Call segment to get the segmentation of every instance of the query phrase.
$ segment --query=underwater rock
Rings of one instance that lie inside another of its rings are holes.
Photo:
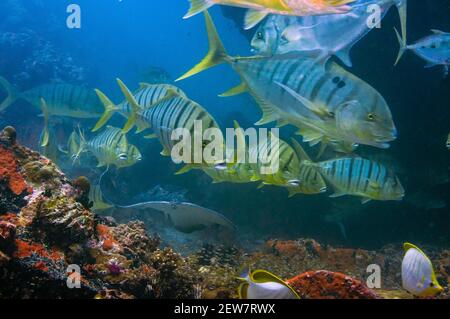
[[[160,240],[157,236],[149,237],[142,222],[131,222],[127,224],[118,224],[109,219],[97,216],[86,207],[83,194],[88,190],[87,184],[80,179],[71,181],[48,159],[16,143],[14,129],[8,128],[0,133],[0,158],[6,162],[1,171],[3,177],[0,189],[0,262],[2,269],[0,276],[0,298],[100,298],[104,299],[117,298],[189,298],[195,295],[194,287],[198,280],[195,271],[185,259],[171,249],[159,250]],[[68,289],[67,282],[69,277],[68,266],[74,264],[81,269],[79,289]]]
[[[301,298],[308,299],[379,299],[381,298],[358,280],[344,274],[323,270],[318,271],[312,271],[300,275],[287,281],[288,284],[298,293]]]

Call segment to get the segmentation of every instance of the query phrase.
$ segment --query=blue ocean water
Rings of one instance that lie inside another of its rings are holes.
[[[450,154],[444,144],[450,129],[450,80],[443,78],[440,68],[424,69],[424,62],[411,53],[406,54],[398,66],[393,66],[399,47],[392,28],[399,25],[397,14],[393,8],[386,18],[381,29],[373,31],[358,43],[352,51],[353,67],[349,70],[376,88],[389,103],[400,136],[387,151],[361,146],[357,154],[378,159],[396,170],[408,194],[402,202],[372,202],[363,206],[357,198],[349,197],[330,199],[327,194],[288,198],[284,189],[269,187],[259,190],[252,184],[212,184],[209,178],[197,171],[175,177],[176,165],[159,155],[161,149],[157,141],[144,141],[135,135],[129,138],[141,148],[144,160],[135,166],[110,173],[104,195],[124,205],[151,198],[150,190],[160,185],[170,195],[182,193],[185,199],[224,214],[238,226],[240,235],[256,239],[312,237],[337,245],[377,247],[390,243],[408,241],[447,246],[450,241],[448,230],[450,226],[449,207],[450,196],[449,177]],[[136,0],[58,1],[11,0],[0,3],[0,74],[23,91],[50,82],[67,82],[101,89],[118,104],[124,98],[114,79],[120,78],[131,88],[136,88],[150,68],[164,69],[173,81],[201,59],[207,51],[207,38],[202,16],[182,20],[189,2],[180,0],[150,1]],[[176,84],[193,100],[205,107],[216,119],[222,128],[232,127],[233,120],[238,120],[243,127],[249,127],[260,118],[260,110],[249,94],[220,99],[217,95],[238,84],[239,78],[228,65],[223,65]],[[450,4],[444,0],[426,2],[410,1],[408,11],[408,40],[415,41],[429,34],[431,28],[449,32]],[[251,55],[249,41],[255,31],[242,31],[242,10],[217,6],[210,10],[226,48],[232,55]],[[34,108],[21,100],[0,114],[1,125],[15,125],[21,138],[29,146],[37,149],[42,120]],[[82,29],[70,29],[66,27],[67,6],[74,2],[81,7]],[[66,136],[78,122],[62,120],[58,123],[61,136]],[[93,167],[77,168],[65,165],[69,175],[91,174]],[[281,136],[289,138],[295,131],[290,127],[282,129]],[[113,124],[123,125],[121,118],[115,118]],[[95,122],[85,121],[82,126],[91,127]]]

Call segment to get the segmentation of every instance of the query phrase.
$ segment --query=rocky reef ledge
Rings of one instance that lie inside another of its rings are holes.
[[[138,221],[118,225],[113,219],[99,216],[91,212],[88,196],[90,185],[84,177],[71,181],[50,160],[18,144],[14,128],[8,126],[0,134],[0,298],[88,298],[111,299],[146,298],[236,298],[236,289],[238,282],[235,277],[242,265],[265,268],[285,278],[293,277],[288,281],[303,298],[354,298],[411,297],[403,292],[386,294],[368,289],[363,282],[355,278],[363,278],[368,264],[375,262],[383,265],[383,270],[390,274],[383,279],[383,285],[399,290],[399,255],[397,249],[389,248],[379,253],[348,249],[337,249],[320,245],[312,240],[282,241],[268,241],[261,251],[246,254],[238,248],[205,246],[202,250],[185,258],[170,248],[161,248],[161,242],[157,235],[149,236],[143,223]],[[440,251],[435,258],[440,260],[438,267],[440,278],[448,287],[449,251]],[[389,254],[397,256],[391,263]]]

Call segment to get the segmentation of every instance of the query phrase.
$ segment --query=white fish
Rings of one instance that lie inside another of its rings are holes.
[[[397,5],[401,22],[403,39],[406,39],[406,22],[407,0],[359,0],[351,4],[353,9],[350,13],[319,16],[297,17],[289,17],[276,15],[270,16],[258,30],[253,38],[251,43],[255,53],[268,56],[293,52],[318,52],[319,59],[325,59],[333,55],[337,56],[346,66],[352,66],[350,55],[350,50],[376,26],[376,21],[371,21],[375,16],[371,6],[378,6],[380,13],[380,19],[384,18],[392,6]]]
[[[190,203],[183,202],[181,203],[161,201],[151,202],[141,203],[129,206],[122,206],[119,208],[128,209],[138,209],[142,210],[149,209],[153,209],[162,212],[166,217],[179,232],[190,233],[202,230],[206,228],[218,225],[234,230],[236,228],[231,221],[221,214],[212,210]]]
[[[297,293],[289,285],[279,278],[268,271],[262,270],[258,270],[251,272],[244,270],[243,275],[239,279],[243,281],[238,289],[240,299],[300,299]]]
[[[403,288],[412,294],[418,296],[434,296],[443,291],[443,289],[437,281],[430,259],[426,256],[424,252],[414,245],[409,243],[404,244],[405,255],[402,262],[402,280]]]

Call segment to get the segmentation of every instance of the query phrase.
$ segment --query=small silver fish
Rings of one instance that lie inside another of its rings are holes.
[[[396,63],[396,65],[407,50],[410,50],[427,62],[426,68],[443,65],[444,71],[444,75],[447,76],[449,72],[450,58],[450,33],[437,30],[432,30],[433,34],[422,39],[411,45],[407,45],[407,42],[401,38],[396,29],[395,31],[400,45],[400,51]]]

